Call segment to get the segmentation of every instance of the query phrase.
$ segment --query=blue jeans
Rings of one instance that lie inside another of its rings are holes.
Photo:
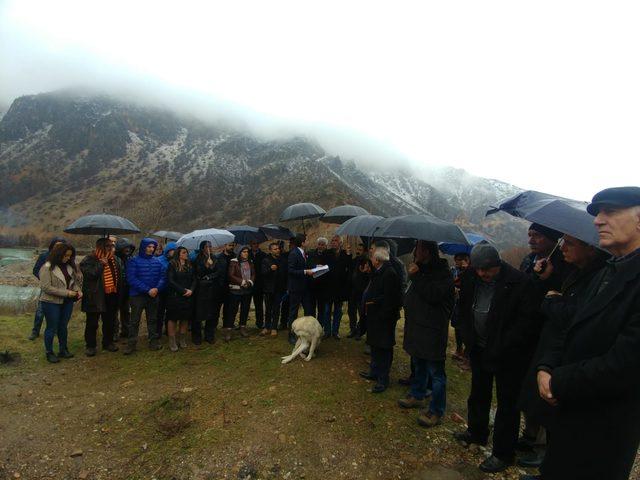
[[[444,361],[430,361],[423,359],[412,357],[412,364],[414,368],[414,376],[411,388],[411,396],[420,400],[426,397],[429,380],[431,380],[432,390],[431,400],[428,412],[443,417],[446,405],[446,374],[444,366]]]
[[[44,318],[44,314],[42,308],[42,302],[38,301],[34,317],[34,322],[33,326],[32,333],[36,335],[40,335],[40,332]]]
[[[57,335],[59,344],[59,351],[63,351],[67,350],[67,339],[68,335],[67,326],[73,311],[74,302],[66,298],[62,304],[58,304],[47,302],[41,302],[42,310],[46,321],[46,325],[44,335],[44,343],[46,352],[53,352],[53,340],[55,335]]]
[[[330,317],[332,311],[332,335],[338,335],[341,321],[342,317],[342,307],[343,301],[331,301],[327,304],[328,308],[327,317]]]

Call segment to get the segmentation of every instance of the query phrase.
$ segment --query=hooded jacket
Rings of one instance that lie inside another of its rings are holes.
[[[159,258],[145,253],[146,247],[150,244],[157,246],[157,242],[151,238],[142,238],[140,245],[138,255],[131,258],[127,264],[126,269],[126,275],[129,286],[129,292],[130,296],[135,296],[148,295],[149,290],[156,287],[160,292],[164,289],[166,282],[166,272],[161,263]]]
[[[168,255],[170,251],[175,251],[177,247],[177,243],[175,242],[168,242],[164,250],[164,253],[160,256],[158,258],[166,272],[168,269],[170,260]]]
[[[47,251],[41,253],[38,257],[34,265],[32,272],[35,277],[39,279],[39,273],[42,266],[46,263],[48,256],[53,248],[56,242],[66,243],[66,240],[62,237],[54,237],[50,242]]]

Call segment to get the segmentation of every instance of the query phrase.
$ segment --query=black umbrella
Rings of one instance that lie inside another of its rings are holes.
[[[294,232],[287,228],[279,225],[273,224],[267,224],[258,228],[265,233],[268,237],[280,240],[288,240],[295,236]]]
[[[181,237],[183,236],[183,233],[172,231],[167,231],[161,230],[153,233],[152,235],[155,236],[166,239],[174,241],[176,241]]]
[[[499,206],[488,211],[487,216],[501,210],[514,216],[533,222],[569,235],[595,246],[599,246],[599,237],[593,222],[594,218],[586,210],[588,203],[554,196],[532,191],[527,191],[501,202]]]
[[[458,243],[469,246],[469,242],[460,228],[455,224],[440,219],[431,215],[419,214],[413,214],[388,218],[380,222],[375,228],[372,236],[378,238],[403,238],[428,241]]]
[[[105,237],[111,234],[140,233],[140,229],[130,221],[122,217],[106,214],[95,214],[81,217],[75,221],[63,231],[71,234],[100,235]]]
[[[343,205],[334,208],[327,212],[320,220],[321,221],[326,223],[330,223],[341,224],[352,218],[365,215],[370,215],[367,211],[361,207],[352,205]]]
[[[303,231],[305,231],[304,219],[308,219],[322,217],[326,212],[324,209],[317,205],[312,203],[298,203],[287,207],[282,213],[280,217],[280,221],[287,221],[302,220]]]
[[[264,232],[257,228],[245,225],[235,225],[228,227],[225,229],[234,235],[236,243],[241,245],[245,245],[253,241],[260,243],[267,241],[267,237]]]
[[[344,222],[341,226],[337,228],[336,233],[338,235],[355,236],[372,237],[375,227],[385,218],[375,215],[362,215],[350,219]]]

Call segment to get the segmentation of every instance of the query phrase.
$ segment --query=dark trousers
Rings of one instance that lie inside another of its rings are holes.
[[[159,338],[161,338],[163,333],[163,328],[165,328],[167,320],[166,317],[166,307],[167,291],[159,293],[158,298],[158,312],[156,326],[156,330]]]
[[[229,307],[223,319],[223,324],[224,328],[232,328],[235,322],[235,318],[240,308],[240,319],[239,323],[241,327],[246,326],[249,314],[251,299],[251,294],[229,294]]]
[[[131,315],[128,327],[128,342],[134,345],[137,341],[142,313],[145,312],[149,341],[158,339],[156,326],[157,324],[158,302],[158,297],[153,298],[147,295],[141,295],[139,296],[132,296],[129,300],[131,308]]]
[[[461,331],[459,328],[455,328],[455,332],[456,350],[460,352],[463,348],[463,339]]]
[[[389,380],[390,370],[393,360],[393,348],[383,348],[371,346],[371,361],[370,366],[372,375],[376,377],[378,384],[389,386]]]
[[[504,460],[509,460],[513,458],[518,437],[520,422],[520,414],[517,403],[522,381],[527,368],[511,365],[504,366],[502,370],[495,372],[486,370],[482,364],[482,351],[475,349],[470,352],[471,371],[472,375],[470,395],[468,399],[468,417],[469,431],[474,438],[481,441],[486,441],[489,435],[489,415],[491,406],[493,385],[495,378],[497,403],[493,437],[493,455]]]
[[[254,288],[251,294],[251,298],[253,301],[255,310],[256,326],[258,328],[263,328],[265,324],[265,320],[263,304],[263,294],[262,287],[254,287]]]
[[[84,334],[85,342],[87,348],[97,348],[97,332],[100,318],[102,321],[102,347],[105,348],[113,343],[115,320],[117,315],[119,303],[119,297],[117,293],[105,295],[106,311],[102,312],[86,312],[86,322]]]
[[[42,305],[40,301],[38,301],[37,304],[35,313],[34,318],[34,322],[32,330],[32,333],[36,335],[40,335],[40,331],[44,320],[44,314],[42,309]]]
[[[285,292],[281,301],[280,306],[280,329],[286,329],[288,328],[289,306],[289,294]]]
[[[195,306],[192,319],[191,330],[192,340],[194,344],[198,345],[202,343],[203,335],[203,324],[204,326],[204,340],[211,343],[215,338],[215,332],[218,325],[219,309],[217,302],[215,289],[213,285],[201,283],[196,291]]]
[[[280,307],[281,303],[282,293],[277,292],[275,293],[264,293],[263,295],[265,307],[265,328],[271,330],[276,330],[278,326],[278,322],[280,318]]]
[[[58,336],[59,348],[59,352],[64,352],[67,348],[68,328],[67,330],[68,323],[73,311],[74,302],[70,299],[65,299],[62,304],[58,304],[49,302],[41,302],[43,312],[46,324],[44,334],[45,351],[53,353],[53,342],[54,336]]]
[[[437,415],[443,418],[446,405],[446,386],[447,380],[444,361],[432,361],[411,357],[412,375],[411,395],[417,399],[424,399],[431,392],[431,399],[429,407],[429,412]]]
[[[362,298],[362,293],[352,293],[348,301],[348,308],[347,306],[349,320],[350,332],[353,333],[361,334],[358,324],[358,319],[362,320],[362,314],[361,316],[360,306]]]
[[[314,303],[310,291],[306,291],[304,292],[289,292],[289,314],[287,327],[290,329],[293,322],[298,316],[299,307],[302,306],[305,316],[314,316]]]
[[[114,326],[114,341],[117,341],[117,335],[123,338],[128,338],[128,327],[130,320],[130,307],[129,300],[128,287],[125,287],[125,291],[123,296],[120,301],[118,314],[115,319]]]

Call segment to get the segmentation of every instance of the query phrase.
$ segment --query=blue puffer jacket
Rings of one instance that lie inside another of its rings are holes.
[[[149,290],[156,287],[160,292],[164,289],[166,281],[166,273],[159,258],[145,253],[146,247],[150,244],[154,244],[157,248],[157,242],[151,238],[143,238],[140,244],[138,255],[131,258],[128,262],[126,268],[126,274],[130,296],[134,296],[147,295]]]
[[[175,251],[177,247],[177,242],[170,242],[165,246],[163,255],[157,257],[160,261],[163,267],[165,278],[168,271],[170,258],[168,257],[169,252]],[[165,292],[167,285],[166,283],[162,291]]]

